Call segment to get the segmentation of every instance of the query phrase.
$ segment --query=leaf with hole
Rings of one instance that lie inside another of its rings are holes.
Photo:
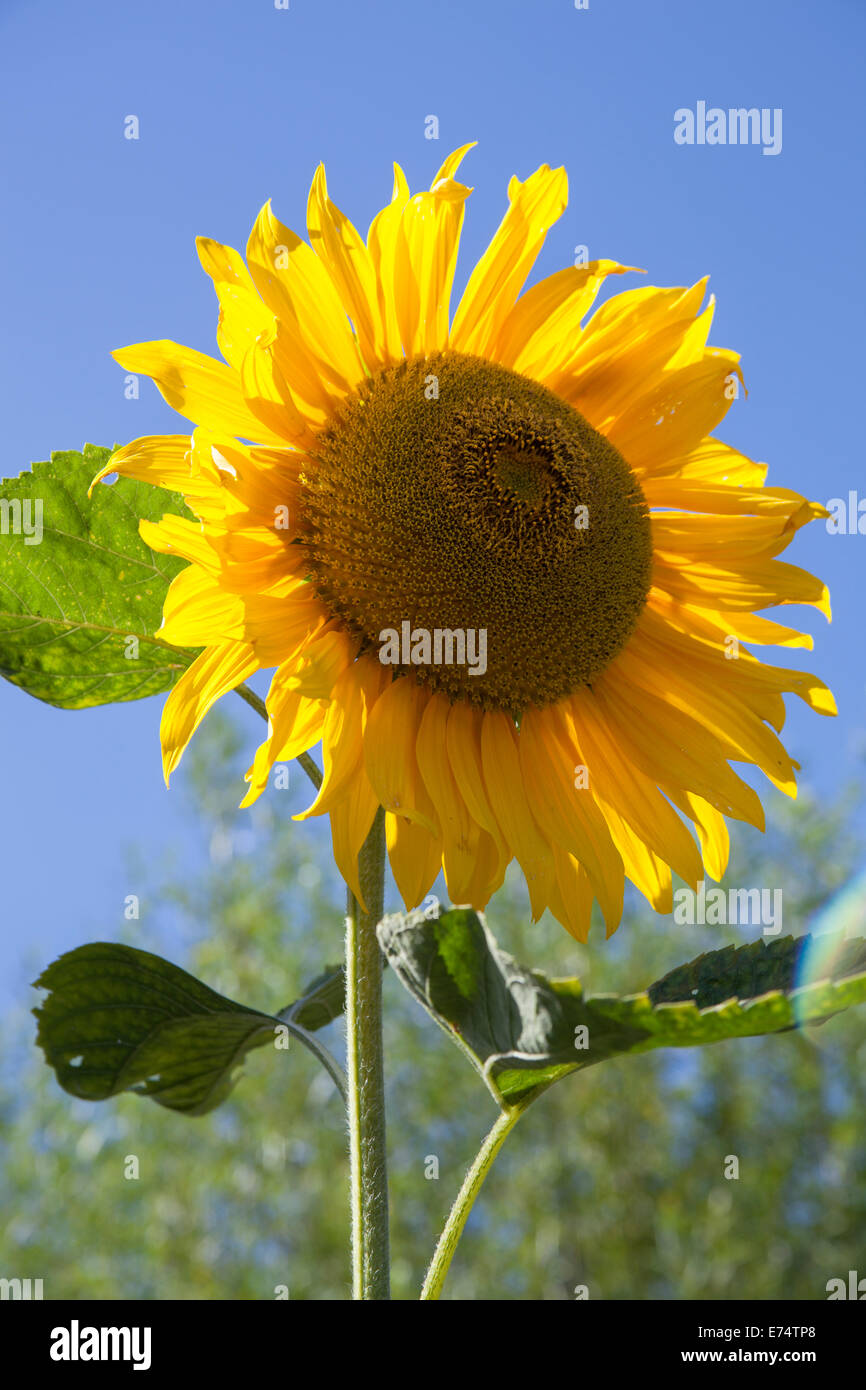
[[[34,983],[49,993],[34,1011],[38,1021],[37,1040],[64,1090],[84,1100],[103,1100],[127,1090],[148,1096],[165,1107],[189,1115],[202,1115],[218,1106],[230,1092],[247,1052],[287,1036],[296,1037],[325,1064],[338,1086],[342,1082],[329,1057],[292,1014],[293,1005],[284,1018],[251,1009],[222,996],[179,967],[151,953],[116,943],[90,943],[58,957]],[[309,1005],[309,990],[296,1007],[310,1031],[330,1021],[313,986],[314,1007]]]

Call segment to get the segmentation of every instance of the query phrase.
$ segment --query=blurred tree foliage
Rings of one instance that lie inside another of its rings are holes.
[[[584,1283],[593,1299],[823,1299],[827,1279],[862,1267],[866,1209],[866,1011],[853,1010],[807,1032],[620,1059],[560,1082],[532,1108],[511,1136],[477,1204],[446,1284],[445,1296],[458,1299],[570,1299]],[[5,1025],[0,1076],[0,1120],[4,1133],[0,1275],[43,1278],[46,1298],[271,1299],[283,1284],[292,1299],[344,1299],[349,1293],[345,1127],[340,1101],[329,1079],[302,1047],[253,1053],[232,1098],[215,1114],[188,1121],[132,1095],[92,1106],[63,1094],[34,1046],[35,1023],[24,1008]],[[201,864],[137,865],[143,900],[159,904],[124,939],[165,955],[233,998],[273,1010],[290,1002],[323,967],[341,958],[343,898],[325,827],[291,822],[289,813],[307,801],[301,770],[292,765],[290,792],[272,790],[251,813],[236,811],[245,751],[230,719],[212,714],[188,755],[182,786],[204,848]],[[474,1073],[387,971],[385,992],[394,1297],[415,1299],[446,1212],[496,1109]],[[609,944],[595,928],[590,949],[580,948],[548,917],[532,926],[519,878],[510,876],[488,915],[502,947],[549,974],[580,974],[589,990],[633,991],[704,950],[755,938],[758,928],[675,926],[634,897],[620,931]],[[863,849],[850,832],[851,803],[819,807],[803,795],[795,807],[773,802],[767,837],[748,831],[734,842],[731,882],[784,889],[785,933],[806,931],[810,917],[858,867]],[[342,1053],[342,1019],[319,1035]],[[739,1179],[723,1176],[730,1155],[739,1159]],[[112,938],[112,929],[94,924],[93,939]],[[125,1177],[135,1155],[140,1177]]]

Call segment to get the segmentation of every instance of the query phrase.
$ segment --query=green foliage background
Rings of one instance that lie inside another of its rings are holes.
[[[810,1031],[623,1058],[561,1081],[531,1109],[510,1138],[475,1208],[443,1294],[454,1299],[570,1299],[583,1283],[593,1299],[824,1299],[827,1280],[863,1266],[866,1217],[866,1026],[855,1008]],[[0,1177],[0,1274],[44,1279],[45,1298],[271,1299],[283,1284],[292,1299],[348,1298],[346,1141],[341,1103],[331,1081],[301,1046],[253,1053],[229,1102],[203,1119],[184,1119],[130,1094],[93,1106],[63,1093],[35,1047],[30,1000],[5,1024],[0,1065],[0,1116],[6,1153]],[[253,816],[235,810],[247,752],[226,715],[212,714],[190,750],[189,807],[212,864],[192,877],[178,864],[138,865],[143,911],[123,939],[168,956],[229,997],[272,1011],[290,1002],[319,970],[341,958],[343,898],[325,838],[290,820],[282,792],[264,797]],[[385,987],[394,1297],[417,1298],[427,1262],[466,1167],[497,1112],[478,1077],[387,971]],[[734,928],[674,926],[635,900],[615,939],[579,949],[550,918],[531,926],[520,883],[510,879],[488,915],[501,945],[523,961],[554,975],[580,973],[591,990],[636,990],[699,952],[747,939]],[[818,806],[803,797],[789,812],[777,802],[768,818],[775,831],[743,836],[733,851],[736,885],[784,885],[785,933],[807,931],[810,916],[858,866],[863,848],[847,832],[851,805]],[[342,1018],[319,1036],[341,1051]],[[93,923],[92,939],[122,935],[106,923]],[[728,1154],[739,1158],[739,1180],[723,1177]],[[139,1179],[123,1177],[127,1154],[139,1159]]]

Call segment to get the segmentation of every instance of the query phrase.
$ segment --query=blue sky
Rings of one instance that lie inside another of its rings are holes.
[[[215,300],[194,252],[197,233],[243,246],[257,210],[271,196],[280,219],[302,232],[307,189],[317,162],[325,160],[331,195],[362,229],[390,194],[392,159],[404,165],[412,188],[425,187],[446,152],[470,139],[480,141],[460,172],[473,187],[457,279],[458,291],[501,217],[509,175],[525,176],[542,162],[567,165],[570,206],[549,237],[533,279],[573,261],[575,245],[645,268],[651,284],[688,284],[708,272],[718,303],[712,341],[741,351],[749,397],[733,406],[720,436],[770,465],[769,481],[823,500],[866,489],[860,414],[863,391],[863,6],[856,0],[730,0],[721,8],[682,0],[592,0],[583,12],[569,0],[294,0],[282,11],[270,0],[89,0],[88,5],[0,0],[0,42],[7,62],[0,98],[2,183],[7,211],[0,233],[5,274],[2,352],[4,475],[11,476],[52,451],[185,428],[149,384],[130,402],[109,350],[126,343],[167,336],[215,354]],[[204,850],[179,801],[161,782],[157,739],[160,699],[81,713],[55,712],[5,684],[0,690],[3,728],[5,930],[0,939],[0,991],[18,983],[26,962],[120,930],[127,879],[125,845],[156,861],[176,842],[195,860]],[[800,537],[785,558],[822,574],[832,588],[834,624],[807,610],[787,610],[816,633],[816,652],[785,655],[781,664],[807,663],[834,686],[842,717],[823,721],[792,700],[786,741],[817,787],[831,796],[847,778],[864,733],[863,577],[866,536],[830,536],[819,522]],[[676,145],[673,112],[701,102],[720,107],[782,108],[782,153],[767,157],[758,146]],[[425,140],[425,118],[439,117],[439,141]],[[123,138],[128,115],[139,117],[140,139]],[[241,707],[252,748],[259,722]]]

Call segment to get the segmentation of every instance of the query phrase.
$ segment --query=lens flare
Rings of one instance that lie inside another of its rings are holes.
[[[866,905],[866,866],[843,885],[812,919],[808,943],[801,950],[795,974],[794,1010],[799,1027],[823,1017],[822,995],[831,980],[853,973],[862,959],[862,940],[855,935],[863,922]]]

